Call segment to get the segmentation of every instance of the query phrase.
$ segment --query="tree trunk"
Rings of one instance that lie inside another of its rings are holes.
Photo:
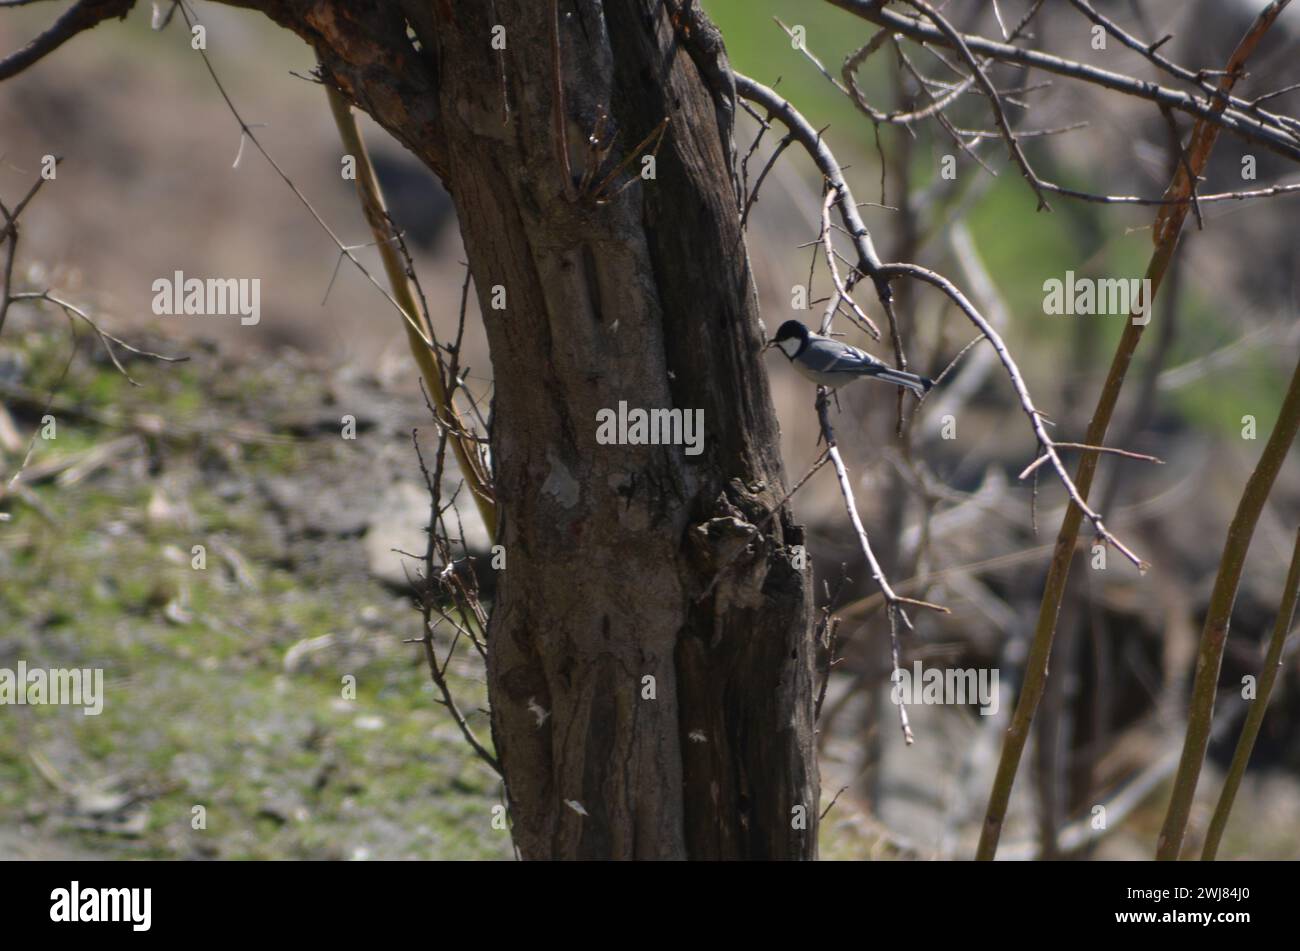
[[[731,137],[732,98],[719,38],[699,13],[687,11],[676,29],[664,0],[560,0],[558,28],[549,4],[535,0],[406,0],[402,3],[252,3],[312,41],[330,78],[438,173],[454,198],[489,341],[495,384],[491,438],[505,562],[490,622],[488,680],[494,738],[506,778],[516,844],[525,858],[815,858],[819,791],[813,739],[813,656],[809,575],[794,551],[804,538],[785,510],[767,517],[785,493],[776,424],[760,353],[758,306],[739,225]],[[605,445],[597,440],[597,412],[627,407],[703,410],[703,452],[689,456],[680,445]],[[642,140],[669,118],[651,180],[642,180]],[[608,114],[609,156],[592,162],[586,144]],[[631,154],[629,164],[596,197],[600,184]],[[405,36],[408,21],[420,43],[418,52]]]

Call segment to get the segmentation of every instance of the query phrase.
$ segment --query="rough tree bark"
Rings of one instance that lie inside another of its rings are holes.
[[[733,97],[720,38],[698,11],[667,0],[233,0],[233,4],[260,10],[313,45],[325,75],[441,177],[455,200],[490,345],[496,391],[491,446],[506,563],[490,623],[488,680],[493,733],[507,782],[516,844],[526,858],[815,858],[819,792],[813,737],[813,652],[809,571],[794,567],[793,548],[804,540],[787,509],[768,517],[785,493],[776,424],[760,353],[758,306],[739,225],[731,139]],[[632,407],[704,410],[704,452],[688,457],[681,446],[601,445],[596,411]],[[639,155],[610,183],[605,204],[579,185],[588,171],[599,185],[667,117],[654,180],[623,183],[641,171]],[[613,146],[608,156],[591,164],[585,143],[607,113]],[[84,0],[79,9],[94,22],[125,13],[131,0]]]
[[[447,184],[456,202],[490,341],[496,387],[492,440],[507,562],[490,626],[489,681],[495,739],[507,778],[517,844],[525,857],[810,857],[815,855],[818,785],[812,741],[812,662],[808,578],[792,566],[789,549],[803,538],[785,515],[756,527],[784,494],[775,421],[759,354],[758,309],[743,243],[732,176],[728,92],[708,82],[710,33],[693,31],[693,58],[662,3],[645,0],[563,3],[559,42],[565,127],[575,179],[586,171],[585,141],[606,111],[617,129],[614,149],[595,181],[667,117],[670,121],[651,181],[634,183],[606,205],[567,190],[557,130],[552,20],[528,0],[455,3],[453,21],[434,26]],[[690,458],[678,447],[598,445],[595,413],[622,400],[635,407],[702,408],[705,422],[704,453]],[[507,48],[496,54],[487,40],[499,23]],[[507,308],[492,310],[493,287],[506,288]],[[645,699],[646,676],[655,677],[655,699]],[[532,705],[551,712],[540,726]]]

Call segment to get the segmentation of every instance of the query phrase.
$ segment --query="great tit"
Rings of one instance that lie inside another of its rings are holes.
[[[906,387],[920,398],[934,385],[931,379],[891,367],[866,352],[844,343],[812,332],[798,320],[788,320],[780,326],[775,337],[765,345],[764,350],[775,346],[781,350],[804,377],[820,385],[836,388],[863,376]]]

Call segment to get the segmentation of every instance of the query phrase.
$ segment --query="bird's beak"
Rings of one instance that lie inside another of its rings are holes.
[[[776,342],[775,338],[767,341],[761,349],[760,352],[761,353],[765,352],[775,346]]]

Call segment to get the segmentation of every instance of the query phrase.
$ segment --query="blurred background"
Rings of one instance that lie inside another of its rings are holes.
[[[73,363],[68,322],[54,310],[15,304],[0,340],[0,474],[20,466],[53,387],[58,439],[39,441],[0,525],[0,666],[103,666],[109,698],[99,718],[58,706],[0,708],[0,857],[510,857],[508,837],[489,823],[501,791],[432,698],[400,555],[420,548],[427,506],[409,437],[413,426],[431,431],[397,315],[338,251],[271,166],[242,137],[179,21],[154,33],[145,7],[94,30],[0,87],[0,197],[10,204],[28,191],[47,152],[64,160],[23,218],[15,286],[59,290],[129,342],[190,359],[177,365],[131,362],[132,387],[82,326]],[[1150,858],[1181,741],[1194,652],[1228,521],[1273,422],[1297,354],[1297,198],[1208,204],[1188,228],[1127,382],[1108,444],[1158,456],[1165,465],[1106,459],[1092,497],[1113,531],[1154,565],[1144,577],[1112,551],[1104,569],[1079,556],[1062,611],[1049,686],[1017,785],[1001,857]],[[999,670],[999,712],[949,706],[911,707],[915,746],[904,746],[890,697],[888,632],[830,472],[819,473],[794,501],[809,529],[819,597],[844,618],[820,732],[825,803],[821,850],[827,858],[969,858],[1018,685],[1065,496],[1053,479],[1016,480],[1036,452],[1033,437],[991,348],[978,345],[922,405],[899,440],[893,390],[861,383],[842,392],[836,429],[874,545],[896,587],[953,609],[950,617],[922,616],[904,640],[902,664]],[[777,88],[824,133],[843,165],[883,259],[915,261],[949,275],[999,328],[1060,440],[1082,440],[1123,319],[1044,314],[1044,280],[1141,276],[1150,255],[1152,209],[1053,199],[1044,213],[995,138],[976,146],[988,173],[932,123],[876,129],[774,22],[805,29],[807,49],[833,73],[873,32],[863,21],[809,0],[706,0],[736,69]],[[259,140],[347,245],[371,241],[351,184],[340,177],[340,145],[306,45],[259,15],[197,2],[214,68]],[[1149,104],[1035,74],[1009,117],[1019,130],[1076,129],[1025,141],[1042,177],[1091,192],[1160,196],[1173,170],[1168,123]],[[1247,706],[1237,698],[1273,625],[1300,512],[1294,450],[1257,530],[1234,614],[1211,753],[1192,824],[1201,835]],[[793,314],[792,292],[812,275],[814,300],[831,286],[816,253],[822,182],[805,154],[790,148],[771,170],[750,218],[748,249],[769,333]],[[1300,669],[1289,652],[1220,856],[1300,858]],[[395,220],[405,231],[440,334],[454,333],[466,269],[453,207],[433,176],[364,116],[361,121]],[[1220,68],[1262,3],[1211,0],[1096,3],[1138,37],[1174,36],[1161,52],[1190,67]],[[154,316],[152,281],[174,273],[261,278],[261,322]],[[975,333],[939,295],[908,286],[899,298],[911,366],[936,377]],[[1094,50],[1090,24],[1067,4],[1047,4],[1032,27],[1033,47],[1168,84],[1118,43]],[[812,387],[768,354],[790,481],[818,455]],[[1300,169],[1224,134],[1201,192],[1230,191],[1300,181]],[[1300,21],[1293,9],[1262,44],[1238,93],[1248,99],[1300,81],[1293,57]],[[878,109],[924,104],[884,51],[865,63],[858,82]],[[492,375],[472,293],[463,363],[486,414]],[[50,22],[39,3],[0,14],[0,54],[19,48]],[[482,671],[466,657],[451,668],[478,730],[486,733]],[[990,3],[953,0],[944,10],[962,30],[1001,37]],[[992,128],[986,101],[970,95],[950,113],[963,129]],[[782,133],[773,129],[746,162],[751,186]],[[841,323],[849,341],[888,359],[890,349]],[[735,139],[743,157],[759,127],[742,114]],[[1269,100],[1275,112],[1300,112],[1300,92]],[[356,416],[359,439],[338,439],[342,415]],[[910,50],[927,75],[945,75],[939,61]],[[1004,20],[1018,22],[1028,4],[1002,0]],[[191,570],[191,548],[207,545],[207,571]],[[1021,76],[995,68],[998,88],[1016,88]],[[1095,805],[1108,808],[1107,829],[1090,828]],[[1246,154],[1257,160],[1257,180],[1241,179]],[[939,175],[946,155],[955,156],[956,178]],[[380,275],[373,247],[357,256]]]

